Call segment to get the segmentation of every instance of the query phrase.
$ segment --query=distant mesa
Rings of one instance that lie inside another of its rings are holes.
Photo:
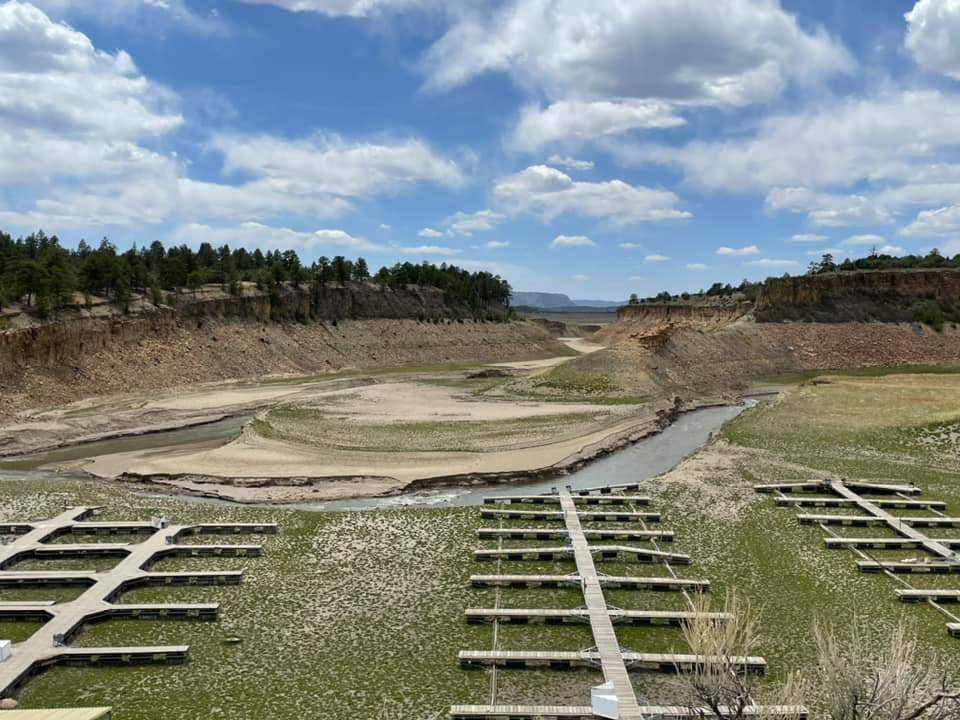
[[[514,291],[511,297],[511,303],[513,307],[518,308],[525,307],[542,310],[601,309],[613,309],[625,304],[625,301],[592,300],[583,300],[571,299],[568,295],[561,293],[535,292],[528,292]]]

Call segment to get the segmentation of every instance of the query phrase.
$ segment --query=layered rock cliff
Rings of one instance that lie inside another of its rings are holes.
[[[450,321],[471,318],[470,309],[447,305],[442,290],[431,287],[408,286],[395,289],[383,288],[367,283],[349,283],[345,285],[333,285],[314,291],[304,288],[283,287],[269,294],[248,285],[239,296],[228,295],[217,286],[209,286],[197,292],[169,293],[164,298],[166,305],[155,307],[145,302],[140,304],[134,315],[123,315],[119,311],[91,313],[84,312],[68,313],[53,321],[0,332],[0,377],[8,376],[29,365],[52,367],[67,364],[77,364],[79,358],[108,349],[148,339],[162,339],[179,328],[201,327],[213,319],[250,321],[260,323],[296,321],[302,323],[376,319],[430,321]],[[490,314],[501,318],[504,312],[494,307]]]
[[[960,300],[960,271],[948,269],[909,270],[849,272],[769,279],[758,289],[755,312],[757,321],[806,320],[823,322],[868,321],[900,322],[909,321],[926,321],[925,315],[941,313],[950,319],[953,304]]]
[[[751,310],[753,304],[746,302],[716,303],[677,302],[679,303],[646,303],[622,306],[617,312],[618,320],[626,322],[647,321],[663,322],[682,321],[709,322],[728,322],[736,320]]]

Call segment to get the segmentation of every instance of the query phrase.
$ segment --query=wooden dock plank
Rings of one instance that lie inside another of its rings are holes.
[[[710,590],[710,580],[663,577],[610,576],[604,575],[599,577],[600,586],[621,589],[650,590],[686,590],[706,592]],[[474,586],[481,587],[493,586],[508,587],[551,587],[578,586],[582,583],[578,575],[472,575],[471,582]]]
[[[825,542],[826,546],[831,548],[844,547],[850,547],[864,549],[917,549],[922,547],[921,541],[900,537],[878,538],[838,537],[826,537]],[[960,548],[960,537],[950,539],[935,539],[936,542],[952,549]]]
[[[596,720],[591,706],[542,706],[520,705],[460,705],[451,707],[449,717],[453,720]]]
[[[849,498],[824,496],[802,497],[794,497],[779,497],[775,499],[775,504],[779,506],[828,507],[849,507],[856,506],[857,502]],[[880,508],[905,509],[924,509],[941,511],[946,509],[946,503],[942,501],[903,499],[874,499],[869,502]]]
[[[679,564],[690,564],[690,555],[666,552],[652,549],[618,545],[593,545],[588,547],[588,551],[594,556],[599,555],[602,559],[627,558],[640,562],[654,563],[659,562],[667,562]],[[576,552],[572,546],[562,547],[536,547],[493,549],[480,549],[475,551],[474,556],[477,561],[504,560],[514,561],[531,560],[550,560],[560,558],[573,558]]]
[[[608,494],[604,495],[588,495],[572,496],[575,505],[600,505],[625,504],[650,505],[651,499],[647,496],[632,496]],[[509,495],[485,497],[482,502],[487,505],[506,504],[527,504],[560,505],[560,495]]]
[[[491,508],[481,508],[481,516],[487,518],[524,519],[563,522],[565,517],[562,511],[536,510],[522,510]],[[591,521],[632,522],[642,520],[648,522],[658,522],[661,518],[660,513],[656,512],[606,511],[580,511],[579,516],[582,520]]]
[[[460,705],[451,707],[450,714],[451,720],[597,720],[590,706],[539,706],[517,705]],[[691,708],[683,706],[639,706],[640,714],[647,720],[685,720],[710,717],[712,712],[706,708]],[[744,717],[781,718],[790,718],[794,720],[807,720],[809,712],[805,706],[750,706],[741,711]],[[734,715],[737,711],[720,706],[719,711],[725,717]]]
[[[916,486],[904,484],[885,484],[854,481],[845,481],[848,488],[872,494],[889,495],[896,494],[917,495],[922,491]],[[802,482],[763,484],[754,485],[754,490],[761,493],[774,493],[779,492],[788,494],[794,492],[813,492],[829,488],[830,481],[808,481]]]
[[[642,720],[636,696],[625,665],[625,661],[612,622],[589,546],[583,534],[579,515],[572,497],[567,490],[560,490],[562,512],[573,549],[585,603],[588,611],[593,640],[597,648],[596,659],[600,665],[606,682],[611,683],[618,702],[619,717],[623,720]]]
[[[796,519],[802,524],[817,524],[865,527],[876,526],[891,526],[885,518],[878,516],[810,514],[799,514]],[[898,517],[890,516],[894,522],[894,529],[922,527],[960,527],[960,518],[954,517]]]
[[[914,562],[887,560],[889,561],[858,560],[857,565],[861,572],[878,572],[887,571],[899,574],[919,573],[936,574],[946,574],[960,572],[960,562],[928,561],[920,561]]]
[[[539,608],[525,609],[503,608],[475,608],[465,610],[467,621],[472,623],[497,621],[512,623],[536,623],[555,624],[585,622],[589,617],[589,612],[586,608],[566,609],[549,609]],[[613,624],[680,626],[696,618],[711,619],[719,622],[730,620],[730,614],[720,612],[698,613],[687,611],[664,611],[608,609]]]
[[[895,592],[900,600],[904,602],[919,602],[927,600],[932,600],[939,603],[960,603],[960,590],[952,589],[917,589],[897,588]]]
[[[569,535],[565,528],[504,528],[484,527],[477,530],[478,537],[482,539],[538,539],[542,540],[555,539],[567,539]],[[667,530],[602,529],[583,529],[584,535],[587,539],[604,540],[633,540],[637,541],[654,540],[661,542],[674,542],[674,532]]]
[[[587,668],[602,665],[601,653],[593,650],[579,651],[480,650],[463,650],[457,656],[462,666],[475,667],[496,665],[502,667],[554,667]],[[688,654],[625,652],[616,647],[616,652],[622,664],[629,670],[644,671],[655,671],[672,673],[696,667],[723,662],[728,662],[739,669],[760,674],[766,672],[767,664],[763,658],[751,656],[725,658]]]

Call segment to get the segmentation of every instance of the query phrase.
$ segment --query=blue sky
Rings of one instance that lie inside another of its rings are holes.
[[[860,257],[875,246],[893,254],[960,248],[960,0],[781,0],[96,0],[18,0],[0,3],[0,227],[19,235],[42,227],[70,244],[107,235],[121,247],[155,240],[297,250],[308,261],[320,255],[364,255],[372,265],[424,259],[498,271],[519,290],[562,291],[575,297],[615,299],[801,271],[822,252]]]

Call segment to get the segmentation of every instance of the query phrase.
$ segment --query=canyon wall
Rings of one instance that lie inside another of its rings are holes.
[[[11,415],[23,409],[48,407],[87,397],[187,385],[200,382],[259,377],[269,374],[306,374],[332,372],[343,368],[373,368],[458,362],[473,363],[534,359],[569,353],[568,349],[542,328],[528,322],[446,321],[430,322],[405,319],[344,320],[336,322],[263,322],[233,318],[181,318],[157,324],[134,320],[117,323],[102,321],[93,332],[75,333],[72,328],[44,329],[36,346],[11,345],[21,354],[17,362],[10,362],[10,343],[0,363],[0,415]]]
[[[652,321],[657,322],[669,322],[681,320],[699,322],[732,322],[750,311],[752,304],[747,302],[739,302],[708,304],[691,302],[683,303],[645,303],[622,306],[617,313],[618,320],[626,322]]]
[[[460,319],[471,316],[468,309],[448,306],[439,288],[411,286],[384,289],[368,283],[349,283],[345,285],[328,286],[316,292],[303,288],[285,287],[271,294],[248,285],[240,296],[229,296],[216,286],[209,286],[196,293],[187,291],[166,294],[167,305],[126,316],[115,312],[95,314],[81,312],[66,314],[54,321],[0,332],[0,377],[16,373],[19,368],[29,365],[52,367],[65,364],[76,364],[83,356],[147,339],[162,339],[180,328],[202,328],[205,323],[215,319],[232,319],[256,323],[283,321],[336,323],[345,320],[379,319],[433,321]],[[494,308],[491,313],[500,317],[502,309]]]
[[[950,319],[953,304],[960,300],[960,271],[948,269],[921,269],[915,270],[872,271],[838,273],[769,279],[757,289],[756,314],[757,321],[804,320],[824,322],[863,321],[883,321],[888,322],[925,321],[923,316],[930,311],[942,313]]]
[[[312,320],[331,321],[347,319],[423,319],[468,317],[472,314],[468,308],[452,306],[446,303],[443,291],[438,288],[409,285],[397,288],[385,288],[369,283],[350,282],[342,285],[331,284],[315,290],[305,287],[282,287],[271,293],[260,291],[248,284],[240,296],[231,296],[215,290],[196,296],[187,290],[167,296],[179,313],[197,317],[231,317],[264,321],[271,320]]]

